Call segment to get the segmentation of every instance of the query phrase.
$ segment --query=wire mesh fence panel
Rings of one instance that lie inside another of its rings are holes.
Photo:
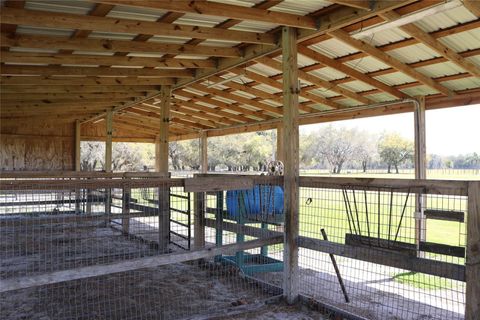
[[[2,199],[0,210],[0,275],[2,283],[0,294],[0,319],[178,319],[191,317],[199,314],[226,315],[243,306],[256,304],[280,293],[279,289],[254,280],[253,275],[242,268],[242,263],[230,263],[220,258],[245,256],[263,252],[259,247],[272,247],[282,242],[281,235],[271,234],[257,222],[248,226],[232,220],[232,225],[254,228],[246,230],[223,231],[235,236],[220,243],[210,242],[209,233],[205,231],[206,249],[192,247],[194,223],[193,210],[196,204],[192,192],[185,191],[180,180],[124,177],[117,179],[78,179],[74,181],[27,180],[15,183],[2,183],[0,192]],[[208,220],[210,213],[204,213],[202,223]],[[229,206],[222,204],[227,212]],[[204,225],[204,229],[213,229]]]
[[[300,225],[301,247],[299,252],[300,286],[302,293],[369,319],[462,319],[465,307],[465,222],[467,197],[454,195],[424,194],[416,188],[388,186],[376,187],[346,184],[329,187],[314,183],[300,190]],[[417,203],[422,198],[420,209]]]

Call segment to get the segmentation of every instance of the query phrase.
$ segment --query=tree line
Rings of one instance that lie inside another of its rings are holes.
[[[385,170],[389,173],[394,172],[398,173],[400,168],[413,168],[414,145],[412,141],[394,132],[385,132],[381,134],[376,134],[356,128],[343,128],[330,125],[312,132],[301,134],[300,139],[300,165],[302,169],[325,169],[337,174],[349,169],[356,169],[365,172],[369,170]],[[217,137],[208,138],[208,171],[265,171],[267,163],[275,158],[276,148],[276,130]],[[114,143],[112,154],[112,167],[114,171],[135,171],[150,170],[154,168],[155,149],[153,144]],[[169,143],[169,156],[170,168],[175,171],[199,169],[199,143],[198,139],[183,141]],[[427,156],[427,165],[429,169],[480,169],[480,156],[477,152],[465,155],[445,156],[433,154]],[[94,142],[82,142],[82,170],[101,170],[104,166],[104,143]]]

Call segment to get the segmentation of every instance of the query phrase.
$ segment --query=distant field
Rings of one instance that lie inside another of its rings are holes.
[[[393,173],[388,174],[385,170],[374,169],[365,173],[358,170],[345,170],[338,174],[334,174],[326,170],[307,170],[300,170],[300,175],[316,175],[338,177],[349,177],[372,178],[382,178],[405,179],[414,179],[414,173],[413,169],[401,170],[399,174]],[[434,169],[432,170],[427,170],[427,178],[429,179],[474,180],[480,180],[480,169]]]

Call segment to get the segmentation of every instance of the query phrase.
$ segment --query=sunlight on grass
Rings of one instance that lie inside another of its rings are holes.
[[[417,288],[426,290],[430,290],[449,289],[453,287],[453,284],[451,280],[443,278],[436,276],[429,275],[421,273],[411,272],[405,272],[397,274],[392,277],[394,281],[403,284],[411,286]]]

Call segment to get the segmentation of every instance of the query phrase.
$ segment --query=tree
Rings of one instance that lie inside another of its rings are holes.
[[[85,141],[81,143],[81,171],[94,171],[98,169],[103,170],[103,166],[105,155],[105,143],[101,142],[91,141]]]
[[[414,149],[413,142],[406,139],[402,137],[397,133],[392,133],[386,134],[380,139],[378,146],[378,152],[380,157],[387,165],[388,169],[388,173],[391,173],[391,167],[394,166],[397,174],[399,172],[398,167],[403,163],[413,158]]]
[[[144,163],[140,150],[138,145],[129,143],[113,143],[112,148],[112,171],[133,171],[141,169]],[[86,171],[105,170],[105,142],[89,141],[86,142],[82,142],[81,147],[81,170]]]
[[[360,131],[362,132],[358,132],[355,138],[356,142],[356,148],[355,157],[357,161],[359,161],[363,172],[366,173],[368,167],[371,163],[377,156],[376,143],[374,142],[375,136],[365,131]]]

